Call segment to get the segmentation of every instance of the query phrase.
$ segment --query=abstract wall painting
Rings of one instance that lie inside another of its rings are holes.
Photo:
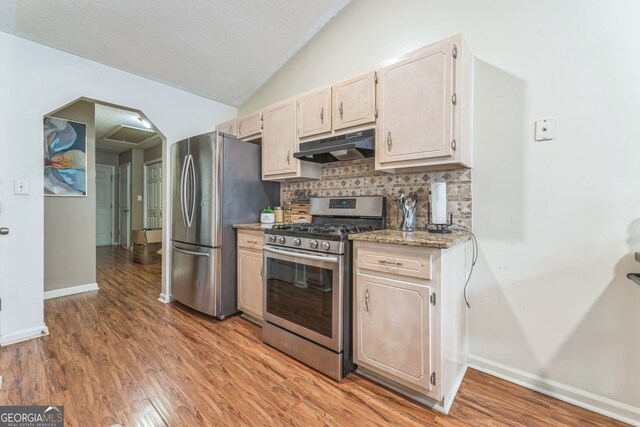
[[[86,124],[52,117],[45,117],[44,122],[44,194],[51,196],[86,196],[87,186],[86,170],[87,166],[86,157],[87,145]]]

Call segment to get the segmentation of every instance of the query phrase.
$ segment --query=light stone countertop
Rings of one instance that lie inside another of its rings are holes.
[[[250,224],[232,224],[235,229],[247,230],[258,231],[263,231],[266,229],[270,229],[275,224],[248,223]]]
[[[430,233],[426,231],[420,230],[409,232],[386,229],[349,235],[350,240],[404,245],[426,247],[440,249],[445,249],[450,248],[466,241],[470,237],[469,233],[457,231],[449,234],[444,234]]]

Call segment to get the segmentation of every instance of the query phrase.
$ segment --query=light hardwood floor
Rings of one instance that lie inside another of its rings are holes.
[[[50,336],[4,347],[0,351],[0,373],[3,377],[0,405],[65,405],[66,426],[108,426],[119,423],[129,426],[287,425],[304,426],[326,425],[395,426],[439,425],[450,426],[615,426],[623,424],[470,369],[449,415],[445,416],[408,400],[359,376],[351,374],[339,384],[260,342],[260,328],[239,317],[233,317],[221,322],[197,314],[175,303],[165,305],[156,300],[161,290],[159,265],[144,266],[133,264],[127,252],[117,248],[99,248],[98,253],[98,291],[45,301],[45,316]]]

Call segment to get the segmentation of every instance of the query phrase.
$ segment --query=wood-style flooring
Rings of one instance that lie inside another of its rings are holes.
[[[445,416],[404,398],[359,376],[351,374],[339,384],[262,343],[259,327],[239,317],[233,317],[221,322],[197,314],[175,303],[162,305],[157,299],[161,289],[159,265],[144,266],[133,264],[127,251],[116,248],[99,248],[98,253],[98,291],[45,301],[45,316],[50,336],[4,347],[0,351],[0,373],[3,377],[0,405],[64,405],[67,426],[110,426],[117,423],[129,426],[222,426],[230,425],[357,426],[387,425],[392,426],[442,425],[447,426],[614,426],[623,424],[470,369],[467,374],[449,415]]]

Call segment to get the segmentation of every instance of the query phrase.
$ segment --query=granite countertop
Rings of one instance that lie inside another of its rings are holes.
[[[271,227],[275,224],[272,224],[251,223],[247,224],[232,224],[235,229],[249,230],[258,231],[262,231],[266,229],[273,228]]]
[[[386,230],[380,230],[349,235],[350,240],[404,245],[426,247],[440,249],[446,249],[457,245],[465,241],[469,238],[469,233],[459,231],[448,234],[441,234],[431,233],[421,230],[407,232],[396,230],[384,229]]]

